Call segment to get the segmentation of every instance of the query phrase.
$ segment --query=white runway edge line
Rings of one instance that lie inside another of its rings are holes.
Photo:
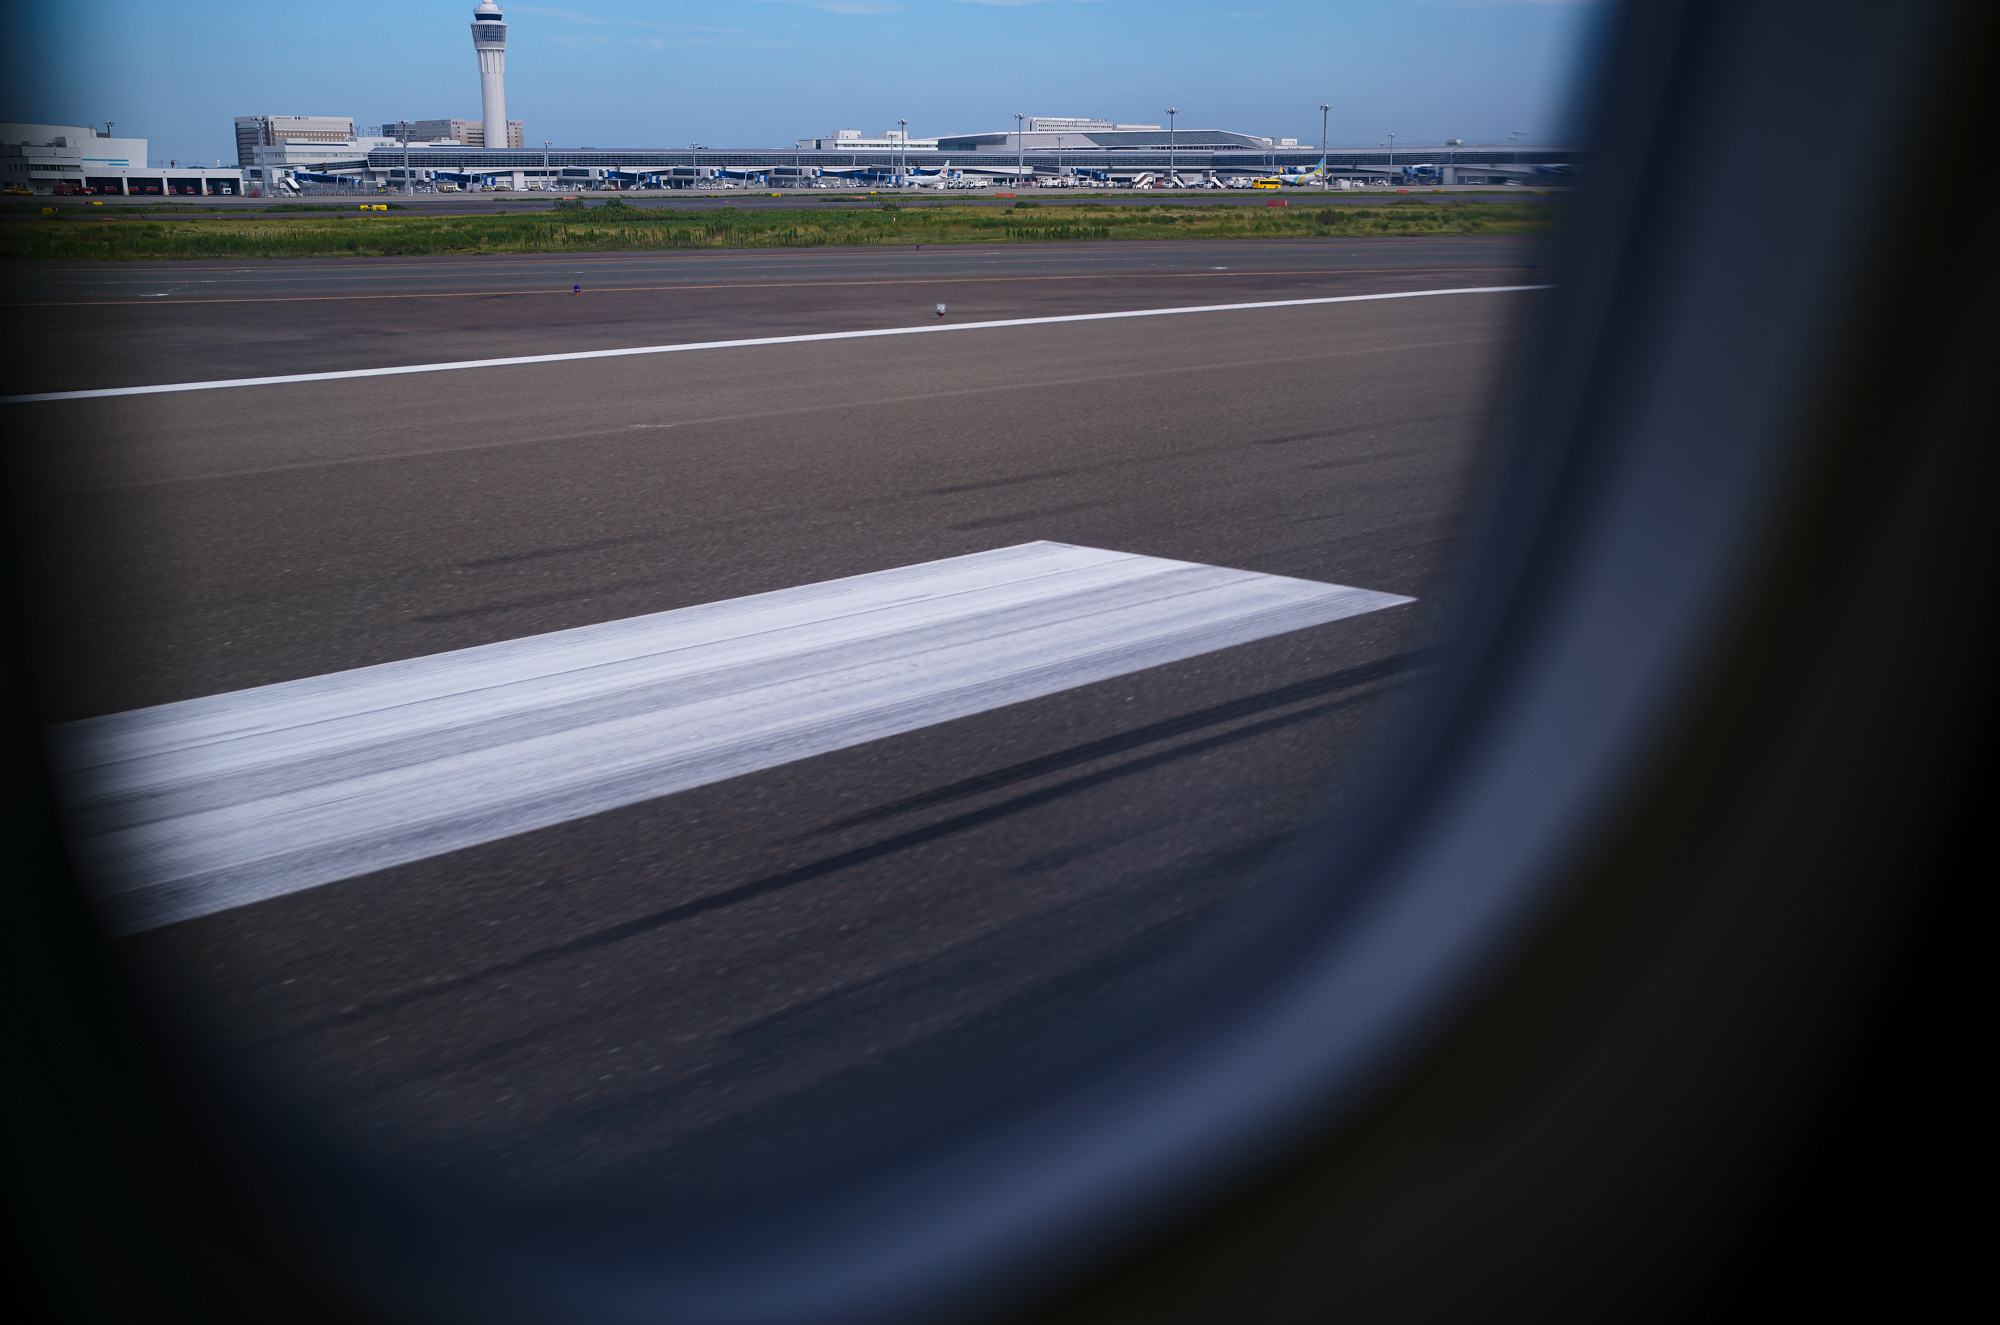
[[[865,330],[637,347],[250,378],[43,393],[0,397],[1,404],[46,402],[316,382],[710,350],[1095,321],[1475,294],[1507,293],[1550,289],[1549,284],[1441,289],[1231,304],[1192,306],[962,323],[937,323]]]
[[[1048,542],[1033,543],[71,723],[50,730],[49,748],[69,818],[73,851],[111,928],[127,934],[264,900],[1278,634],[1414,601],[1358,588]]]

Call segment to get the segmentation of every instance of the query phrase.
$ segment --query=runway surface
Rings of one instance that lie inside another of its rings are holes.
[[[1396,595],[1040,542],[785,590],[66,724],[50,734],[59,773],[74,789],[75,851],[86,872],[103,880],[106,909],[124,933],[158,927],[755,772],[1258,639],[1412,601]]]
[[[384,259],[372,258],[180,263],[24,264],[11,270],[6,297],[20,359],[10,394],[358,368],[660,343],[852,330],[927,322],[942,301],[954,320],[995,320],[1194,303],[1223,303],[1471,285],[1533,283],[1541,279],[1529,240],[1436,239],[1208,241],[795,250],[668,251],[659,253]]]
[[[801,1176],[869,1172],[927,1149],[1190,1013],[1292,829],[1357,782],[1422,670],[1475,459],[1513,336],[1538,294],[1510,293],[1251,309],[4,407],[45,714],[75,767],[119,770],[70,782],[79,840],[134,832],[141,849],[80,854],[107,892],[176,866],[159,833],[201,856],[175,878],[310,877],[131,922],[123,949],[228,1056],[361,1156],[481,1192],[635,1201],[699,1191],[710,1215]],[[725,252],[594,259],[164,267],[18,272],[9,293],[50,306],[26,353],[68,389],[919,323],[940,299],[983,318],[1518,282],[1534,251],[1513,241],[1049,246],[1031,253]],[[74,734],[110,732],[124,753],[107,764]],[[590,297],[542,293],[587,266]],[[148,283],[204,292],[132,304]]]

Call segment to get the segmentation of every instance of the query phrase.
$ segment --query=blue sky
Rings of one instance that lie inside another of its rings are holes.
[[[997,130],[1016,112],[1163,123],[1165,106],[1180,107],[1179,125],[1320,140],[1319,102],[1330,102],[1334,144],[1375,144],[1393,130],[1402,144],[1497,141],[1520,129],[1534,142],[1562,138],[1572,85],[1602,9],[1590,0],[1222,0],[571,0],[503,5],[509,23],[508,110],[534,140],[581,146],[776,146],[844,127],[876,132],[906,117],[913,135]],[[405,116],[478,118],[481,102],[468,28],[475,0],[205,0],[169,6],[156,0],[71,0],[63,5],[10,5],[16,49],[41,53],[18,62],[0,107],[0,120],[66,123],[116,120],[119,133],[148,137],[153,156],[235,161],[231,118],[250,113],[350,115],[364,124]]]

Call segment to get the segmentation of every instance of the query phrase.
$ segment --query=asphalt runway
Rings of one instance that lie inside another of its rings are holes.
[[[11,271],[5,300],[14,332],[13,392],[40,392],[319,371],[677,342],[850,330],[933,321],[935,303],[946,302],[951,319],[970,321],[1475,285],[1539,283],[1535,245],[1528,240],[1450,237],[1340,240],[1189,241],[1172,243],[1014,244],[799,250],[771,249],[447,258],[262,260],[254,262],[22,264]]]
[[[1531,293],[1471,294],[731,349],[8,407],[12,483],[46,722],[56,725],[408,661],[621,622],[1046,542],[1397,597],[1071,685],[775,762],[675,791],[149,929],[121,941],[137,967],[227,1059],[354,1154],[471,1192],[609,1203],[699,1192],[705,1218],[804,1175],[877,1172],[1200,1010],[1201,972],[1226,966],[1264,874],[1300,822],[1358,785],[1418,687],[1482,439]],[[1509,240],[1079,246],[993,252],[720,252],[577,260],[159,266],[17,272],[11,293],[45,305],[35,385],[89,387],[906,324],[942,298],[975,319],[1518,283],[1534,250]],[[179,282],[204,292],[140,304],[126,297]],[[589,297],[542,293],[587,268]]]

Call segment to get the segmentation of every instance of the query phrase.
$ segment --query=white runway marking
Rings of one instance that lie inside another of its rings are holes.
[[[72,723],[51,730],[51,751],[71,818],[73,849],[114,929],[132,933],[486,842],[1268,636],[1413,601],[1369,590],[1048,542],[1039,542]]]
[[[1549,289],[1548,284],[1492,287],[1472,287],[1244,303],[1194,306],[960,323],[932,323],[889,328],[638,347],[236,379],[55,392],[0,397],[0,403],[35,403],[328,381],[709,350],[1081,322],[1473,294],[1517,292]]]

